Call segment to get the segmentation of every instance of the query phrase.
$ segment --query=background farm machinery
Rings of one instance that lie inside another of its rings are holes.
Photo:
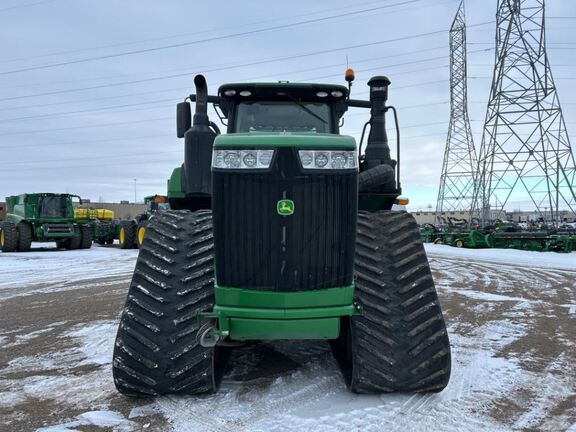
[[[538,251],[571,252],[576,251],[576,227],[568,224],[562,225],[557,228],[550,227],[544,224],[532,224],[523,226],[510,222],[498,220],[482,229],[474,219],[470,222],[464,219],[446,218],[441,218],[439,225],[427,224],[421,225],[420,232],[422,240],[427,243],[444,244],[462,248],[496,248]]]
[[[75,219],[74,212],[73,199],[81,200],[79,196],[70,194],[40,193],[30,193],[6,197],[6,203],[7,215],[6,219],[0,226],[0,247],[3,252],[28,252],[31,248],[32,242],[55,242],[58,248],[73,249],[86,249],[92,246],[92,233],[89,225]]]
[[[170,207],[166,196],[160,195],[152,195],[144,198],[144,201],[147,206],[146,212],[136,216],[134,219],[121,221],[119,227],[118,239],[119,237],[120,248],[125,249],[140,248],[143,242],[148,222],[155,212],[169,209]]]
[[[120,227],[120,221],[114,219],[115,215],[113,211],[105,209],[99,209],[77,208],[74,213],[75,219],[81,224],[90,226],[93,238],[95,242],[101,245],[108,244],[113,244],[114,240],[118,239]]]

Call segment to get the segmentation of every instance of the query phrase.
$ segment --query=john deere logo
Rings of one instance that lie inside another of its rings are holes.
[[[282,200],[279,200],[277,204],[277,211],[279,215],[285,216],[292,215],[294,212],[294,202],[291,200],[286,199]]]

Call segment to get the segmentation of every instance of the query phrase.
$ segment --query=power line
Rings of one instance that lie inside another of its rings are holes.
[[[174,98],[151,101],[141,102],[129,104],[118,105],[81,110],[34,115],[4,119],[0,119],[0,123],[16,122],[28,120],[47,120],[57,118],[66,118],[79,115],[86,113],[95,113],[100,114],[119,113],[139,111],[150,109],[157,109],[150,106],[162,105],[166,105],[166,103],[171,102],[170,107],[175,102]],[[394,90],[398,90],[436,84],[443,83],[447,83],[448,79],[443,79],[441,80],[437,80],[394,87]],[[117,108],[125,108],[143,105],[147,105],[146,107],[119,111],[111,111]],[[368,93],[368,91],[355,93],[357,97]],[[98,111],[103,111],[99,113]]]
[[[402,41],[445,33],[444,29],[436,31],[430,32],[367,43],[334,48],[301,54],[256,61],[229,66],[224,67],[220,67],[204,70],[204,72],[214,72],[219,71],[259,65],[297,59],[329,53],[336,51],[342,51]],[[9,97],[0,99],[1,102],[6,101],[40,97],[41,96],[48,96],[69,93],[128,85],[182,77],[189,77],[191,73],[181,73],[151,78],[113,83],[95,86],[70,89],[27,95]]]
[[[128,121],[119,122],[113,123],[108,123],[88,125],[60,128],[37,130],[33,130],[35,129],[24,131],[14,132],[0,133],[0,136],[18,135],[23,133],[30,134],[50,132],[67,130],[82,129],[95,128],[99,127],[116,126],[130,124],[145,123],[157,121],[168,120],[174,120],[174,117],[163,117],[161,118],[155,118],[142,120]]]
[[[15,6],[8,7],[0,9],[0,12],[2,12],[17,9],[31,7],[39,5],[48,3],[52,3],[59,0],[42,0],[44,1],[40,1],[32,3],[23,4]]]
[[[19,144],[17,149],[23,148],[27,148],[61,146],[65,147],[67,146],[83,144],[99,144],[107,142],[132,141],[138,141],[153,138],[166,138],[173,137],[176,135],[172,134],[144,135],[146,136],[132,136],[124,138],[115,138],[107,139],[89,140],[73,141],[42,143],[38,144],[36,140],[36,144]],[[9,144],[11,145],[0,146],[0,149],[14,149],[14,144]]]
[[[51,119],[62,116],[67,117],[71,115],[86,113],[91,113],[99,111],[104,111],[102,114],[108,113],[108,111],[116,108],[122,108],[145,105],[155,105],[159,103],[175,102],[174,98],[167,99],[163,99],[152,101],[143,102],[96,108],[64,112],[43,114],[19,117],[4,119],[0,119],[0,123],[7,122],[15,122],[33,119]],[[129,112],[135,110],[128,110],[126,111],[119,111],[122,112]]]
[[[213,72],[238,68],[245,67],[296,59],[339,51],[354,49],[401,41],[428,36],[444,33],[444,30],[423,33],[385,40],[329,49],[289,56],[262,60],[242,64],[230,65],[204,70],[204,72]],[[69,93],[99,89],[154,81],[189,76],[191,73],[182,73],[162,76],[145,79],[128,81],[117,83],[111,83],[102,85],[63,90],[4,98],[0,99],[0,101],[5,101]],[[491,24],[493,22],[484,22],[471,25],[469,27]],[[492,50],[494,48],[485,48],[487,49],[472,51],[473,52],[479,52]]]
[[[383,3],[383,0],[381,0],[359,3],[353,6],[349,6],[319,10],[315,12],[310,12],[303,14],[293,15],[288,17],[252,22],[241,25],[229,26],[210,29],[189,33],[183,33],[167,36],[143,39],[129,42],[124,42],[85,48],[61,51],[32,56],[16,58],[14,59],[1,60],[0,64],[56,56],[64,54],[72,54],[82,52],[139,44],[183,37],[238,28],[250,27],[256,25],[287,20],[307,16],[347,9],[352,7],[365,6],[371,4]],[[35,4],[57,1],[58,0],[46,0]],[[384,0],[389,2],[390,0]]]
[[[126,166],[126,162],[109,162],[107,163],[82,165],[80,168],[77,163],[73,165],[53,166],[47,167],[43,169],[38,167],[28,168],[3,168],[1,172],[11,172],[15,171],[20,172],[24,171],[45,172],[54,172],[55,170],[59,170],[69,168],[79,168],[83,169],[97,167],[120,166]],[[165,163],[172,162],[174,158],[170,159],[162,160],[155,158],[148,161],[140,161],[141,164],[147,163],[151,163],[156,165],[160,162],[161,163]]]
[[[402,2],[389,5],[370,8],[357,11],[343,13],[320,18],[310,19],[288,24],[278,25],[261,29],[252,30],[226,35],[210,37],[193,41],[137,50],[127,51],[119,53],[86,58],[62,62],[24,68],[0,72],[0,75],[5,75],[64,66],[101,60],[146,53],[189,46],[203,43],[236,38],[294,27],[304,25],[326,21],[338,18],[347,17],[351,16],[402,5],[420,2],[421,0],[406,0]]]
[[[168,72],[185,71],[192,74],[199,70],[209,69],[215,67],[226,67],[234,66],[234,63],[223,64],[206,66],[199,66],[194,69],[186,68],[167,69],[156,71],[133,73],[103,77],[63,81],[58,82],[52,81],[31,83],[19,87],[25,87],[44,86],[47,84],[78,82],[98,81],[106,79],[124,78],[134,76],[151,75],[164,72]],[[413,54],[440,50],[444,50],[446,48],[444,45],[438,46],[410,51],[405,51],[397,54],[389,55],[384,55],[356,60],[352,63],[372,62],[371,61],[402,57]],[[342,61],[336,64],[324,65],[306,69],[300,69],[295,72],[305,72],[337,66],[342,66]],[[247,79],[253,80],[265,78],[273,75],[269,73],[269,74],[249,78]],[[6,86],[2,88],[14,88]],[[293,72],[283,72],[289,74]]]
[[[87,99],[83,98],[80,102],[84,103],[87,102],[135,96],[140,96],[150,94],[174,91],[181,91],[190,90],[191,86],[185,87],[178,87],[161,90],[131,93],[122,95],[118,95]],[[442,46],[409,51],[385,57],[387,59],[406,56],[407,55],[443,49],[446,48]],[[338,64],[334,64],[318,66],[312,68],[295,70],[282,73],[287,75],[292,74],[317,70],[326,69],[337,66],[342,66],[339,62]],[[39,105],[27,105],[23,106],[0,108],[0,111],[19,109],[37,108]],[[43,103],[41,107],[72,104],[79,102],[75,100],[71,101],[50,103]],[[270,73],[271,74],[257,76],[244,79],[244,81],[248,81],[271,77],[274,74]],[[365,62],[383,59],[384,58],[381,56],[357,60],[355,63]],[[44,83],[31,84],[34,85],[44,85]],[[190,70],[190,75],[193,73]],[[393,65],[386,67],[392,67]]]
[[[81,103],[105,100],[113,99],[117,99],[126,97],[141,96],[150,94],[161,93],[167,93],[173,91],[182,91],[189,90],[190,86],[185,87],[179,87],[167,89],[158,90],[117,95],[96,98],[92,98],[77,100],[67,101],[63,102],[45,103],[41,105],[42,107],[64,105]],[[12,111],[16,109],[26,109],[37,108],[40,106],[36,104],[37,105],[29,105],[12,107],[0,108],[0,111]]]
[[[139,143],[143,140],[154,138],[174,138],[174,133],[168,134],[163,134],[139,136],[134,136],[123,138],[116,138],[92,140],[71,141],[61,142],[42,143],[30,144],[19,144],[17,148],[40,148],[56,146],[68,147],[73,145],[100,144],[110,142],[133,141]],[[441,122],[437,122],[421,124],[416,124],[402,125],[402,130],[407,129],[430,126],[437,125],[444,125],[447,123],[443,121]],[[0,146],[0,149],[13,149],[15,145],[6,145],[4,146]],[[345,132],[348,134],[359,134],[360,130],[356,132]],[[430,106],[430,104],[426,104],[425,106]]]
[[[360,69],[356,70],[356,72],[367,72],[375,70],[380,70],[384,68],[388,69],[394,67],[409,65],[430,61],[439,60],[445,60],[447,56],[439,56],[431,58],[411,61],[396,64],[392,65],[380,66],[368,68]],[[330,78],[337,75],[325,75],[323,76],[318,76],[313,78],[302,80],[307,81]],[[490,49],[482,49],[480,50],[471,51],[471,53],[475,53],[487,51]]]
[[[174,102],[176,98],[171,98],[167,99],[162,99],[135,103],[94,108],[83,110],[77,110],[65,112],[59,112],[10,118],[4,119],[0,119],[0,123],[5,122],[19,121],[33,119],[45,119],[63,116],[74,115],[80,113],[103,111],[111,109],[145,105],[151,105],[168,102]],[[442,82],[447,82],[447,80],[435,80],[422,83],[417,83],[401,86],[394,87],[394,90],[414,87],[431,84],[436,84]],[[427,60],[420,60],[422,61],[409,62],[408,64],[429,61]],[[404,65],[405,64],[389,65],[388,68]],[[358,95],[365,94],[368,92],[359,92],[361,93],[355,93]],[[122,112],[128,112],[133,110],[119,111]],[[309,79],[299,80],[302,81],[309,81]],[[381,69],[379,67],[372,69]],[[444,68],[448,66],[440,66]]]
[[[32,161],[11,162],[10,166],[15,165],[43,164],[58,162],[64,162],[79,161],[99,159],[110,159],[110,155],[103,156],[86,156],[73,158],[57,159],[51,159]],[[137,154],[133,153],[114,153],[113,157],[115,160],[124,158],[129,159],[133,159],[141,157],[150,157],[150,154]],[[162,151],[154,152],[154,156],[159,155],[172,154],[176,153],[183,154],[185,150],[181,149],[180,150]]]
[[[75,161],[76,162],[85,160],[102,159],[110,159],[109,154],[108,156],[96,157],[90,156],[74,158],[31,161],[25,161],[12,163],[9,165],[15,165],[40,164],[44,165],[48,163]],[[171,162],[173,158],[165,160],[159,160],[156,155],[161,155],[177,153],[183,155],[183,149],[180,150],[156,152],[152,155],[148,154],[141,154],[137,155],[131,154],[124,154],[114,155],[114,159],[126,158],[132,160],[137,156],[140,157],[151,157],[149,162],[153,163],[160,162]],[[445,132],[431,133],[408,136],[402,138],[406,140],[423,138],[433,136],[438,136],[445,135]],[[13,169],[9,167],[1,170],[2,172],[11,171],[28,171],[32,170],[37,171],[42,170],[42,168],[36,167],[22,167]],[[74,167],[78,167],[78,163],[71,165],[66,165],[58,166],[50,165],[49,167],[45,167],[46,170],[50,170]],[[81,168],[115,165],[125,165],[125,163],[113,164],[115,163],[106,163],[104,164],[82,165]],[[351,132],[350,134],[360,134],[360,130],[355,132]],[[140,163],[146,163],[149,161],[145,160]]]

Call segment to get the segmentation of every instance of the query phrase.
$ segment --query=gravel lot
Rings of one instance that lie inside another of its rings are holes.
[[[235,350],[219,393],[202,397],[167,397],[145,400],[130,400],[116,393],[111,378],[111,352],[118,320],[138,251],[125,251],[110,247],[98,247],[85,251],[56,251],[38,248],[27,254],[0,254],[0,431],[232,431],[352,431],[411,430],[480,431],[517,430],[576,431],[576,255],[512,251],[464,251],[446,246],[426,246],[449,327],[453,356],[453,376],[447,389],[441,394],[361,396],[348,393],[326,343],[262,343]]]

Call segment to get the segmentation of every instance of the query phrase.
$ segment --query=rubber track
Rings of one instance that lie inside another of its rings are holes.
[[[350,319],[352,343],[351,353],[352,369],[349,376],[351,390],[361,393],[394,392],[427,392],[440,391],[448,384],[451,366],[451,356],[448,335],[432,277],[417,225],[413,217],[405,212],[382,211],[375,213],[359,212],[355,267],[356,279],[356,296],[363,308],[363,315]]]
[[[174,393],[196,394],[214,391],[216,386],[214,367],[215,350],[204,348],[197,343],[196,334],[199,327],[196,317],[196,312],[211,310],[214,302],[214,289],[212,217],[211,212],[205,210],[194,212],[173,210],[157,213],[147,226],[146,239],[140,251],[124,310],[122,314],[115,345],[113,361],[113,372],[115,385],[120,392],[132,396],[141,396]]]

